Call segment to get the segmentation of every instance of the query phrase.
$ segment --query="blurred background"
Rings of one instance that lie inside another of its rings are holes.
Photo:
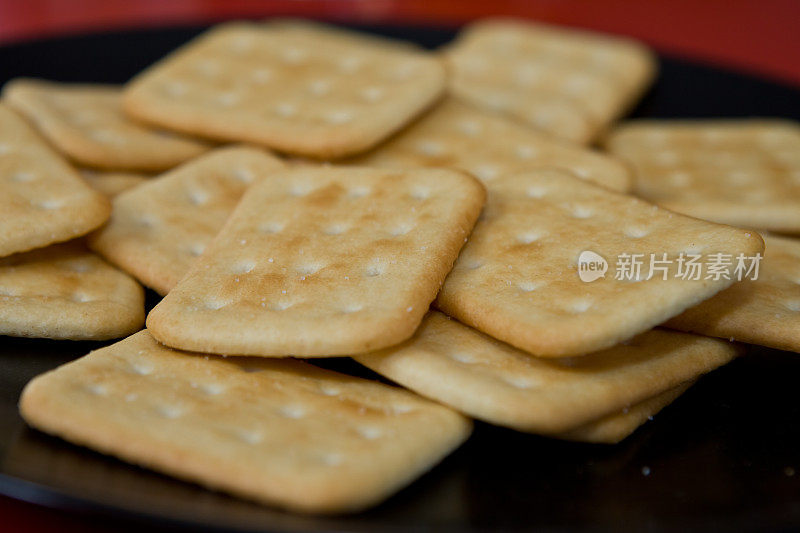
[[[0,44],[71,34],[148,27],[204,24],[232,18],[255,18],[273,15],[291,15],[368,24],[454,26],[485,16],[513,16],[631,36],[642,40],[663,53],[754,74],[800,87],[800,0],[426,0],[66,0],[0,0]]]

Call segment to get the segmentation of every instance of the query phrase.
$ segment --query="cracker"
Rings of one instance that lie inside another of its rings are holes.
[[[640,196],[670,209],[697,217],[735,225],[800,234],[800,124],[786,120],[746,119],[740,120],[653,121],[634,121],[619,127],[609,135],[606,144],[611,153],[629,162],[634,168],[636,175],[635,193]]]
[[[304,166],[280,172],[250,188],[218,236],[181,281],[151,312],[146,323],[154,337],[166,345],[193,351],[256,356],[331,356],[365,352],[396,344],[411,336],[429,307],[479,215],[486,194],[478,181],[458,171],[442,169],[393,170],[363,167]]]
[[[106,170],[164,171],[200,154],[209,148],[206,144],[171,133],[149,129],[132,121],[123,115],[121,106],[122,90],[119,86],[92,84],[68,84],[23,78],[12,80],[3,87],[3,97],[8,104],[32,122],[43,136],[58,150],[77,164]]]
[[[365,151],[400,128],[434,102],[444,91],[445,71],[439,60],[410,45],[315,24],[289,21],[265,23],[227,23],[212,29],[134,79],[125,94],[125,109],[136,118],[165,127],[222,140],[252,142],[285,152],[319,158],[339,157]]]
[[[456,167],[469,172],[490,186],[493,179],[504,174],[545,166],[562,167],[583,178],[615,190],[628,191],[632,185],[631,171],[621,163],[602,154],[559,141],[497,115],[464,104],[452,98],[448,98],[408,128],[373,151],[351,162],[358,164],[399,167],[428,166]]]
[[[0,259],[0,335],[77,340],[101,340],[123,337],[141,329],[144,323],[144,292],[139,284],[86,249],[83,243],[73,241],[7,257]]]
[[[102,224],[109,216],[111,208],[109,201],[101,194],[87,185],[74,170],[46,145],[44,141],[14,112],[5,105],[0,104],[0,257],[37,248],[83,235]]]
[[[756,280],[747,278],[667,322],[667,327],[781,349],[800,352],[800,240],[773,236],[765,236],[766,251]]]
[[[561,439],[582,442],[610,444],[616,444],[629,436],[641,426],[652,419],[655,415],[682,395],[695,381],[691,381],[666,391],[623,410],[555,436]]]
[[[585,356],[555,359],[538,358],[492,338],[437,312],[431,312],[411,339],[401,345],[370,354],[354,356],[357,361],[378,373],[422,395],[450,406],[474,418],[523,431],[552,435],[557,435],[620,412],[625,408],[647,400],[730,361],[737,355],[737,349],[730,343],[710,338],[658,329],[646,332],[621,345]]]
[[[635,198],[599,188],[559,170],[540,170],[501,177],[493,181],[485,210],[437,298],[437,306],[447,314],[490,335],[536,355],[552,357],[585,354],[612,346],[659,324],[732,284],[732,268],[724,269],[728,279],[705,279],[708,270],[702,270],[700,280],[676,278],[679,255],[702,254],[702,262],[712,263],[714,254],[753,255],[763,250],[763,242],[757,233],[680,216]],[[581,281],[577,264],[582,252],[594,252],[609,264],[605,276],[590,282]],[[660,261],[664,253],[672,263],[665,274],[656,269],[648,280],[650,254]],[[625,267],[625,262],[633,263],[633,254],[643,254],[639,274]]]
[[[244,147],[228,147],[217,149],[116,197],[112,216],[108,224],[90,237],[89,242],[92,249],[162,295],[171,290],[222,227],[244,192],[252,183],[281,168],[283,164],[279,159],[259,149]]]
[[[653,54],[640,43],[631,40],[527,22],[496,19],[478,22],[465,29],[445,51],[451,73],[449,89],[452,94],[475,105],[508,115],[558,137],[586,144],[602,129],[632,106],[654,77],[656,66]]]
[[[21,416],[33,427],[124,460],[249,499],[305,512],[351,512],[376,504],[424,473],[467,438],[471,428],[469,421],[449,409],[394,387],[321,369],[298,361],[230,358],[175,352],[157,343],[146,330],[34,379],[24,390],[20,403]]]
[[[81,169],[81,174],[84,179],[90,186],[107,196],[112,198],[125,191],[133,188],[147,181],[151,176],[143,174],[128,172],[102,172],[86,169]]]

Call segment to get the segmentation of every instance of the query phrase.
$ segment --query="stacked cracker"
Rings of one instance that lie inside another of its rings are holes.
[[[728,277],[682,282],[669,270],[659,277],[581,282],[577,274],[578,256],[586,249],[609,258],[625,253],[759,254],[765,247],[758,233],[679,215],[625,194],[634,186],[628,165],[569,141],[587,142],[635,102],[655,70],[649,53],[636,43],[505,21],[476,24],[438,57],[408,45],[297,21],[227,24],[214,28],[134,79],[124,90],[17,81],[6,89],[7,100],[35,123],[53,145],[76,163],[115,173],[105,186],[114,197],[110,220],[87,239],[91,249],[164,297],[147,318],[147,330],[34,379],[22,395],[21,412],[32,426],[135,463],[251,499],[306,512],[351,512],[377,503],[433,466],[468,437],[471,417],[523,431],[588,442],[618,442],[676,398],[702,374],[734,359],[739,349],[724,340],[652,328],[666,322],[684,324],[719,297],[734,301],[745,286]],[[414,392],[327,371],[287,358],[348,356]],[[150,160],[147,142],[162,131],[254,146],[224,146],[200,155],[208,144],[177,136]],[[768,294],[787,271],[776,258],[762,292]],[[59,268],[60,262],[38,256],[29,260],[41,270]],[[93,230],[109,216],[105,214],[59,241]],[[120,176],[121,172],[168,170],[155,178]],[[72,187],[99,201],[74,172]],[[726,321],[728,329],[749,319],[746,311]],[[695,328],[713,336],[730,331]],[[295,157],[285,161],[264,148]],[[14,323],[9,311],[0,323]]]

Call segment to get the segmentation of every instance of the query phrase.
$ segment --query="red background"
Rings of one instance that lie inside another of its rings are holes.
[[[256,17],[274,14],[297,15],[365,23],[455,25],[489,15],[509,15],[627,35],[641,39],[661,52],[715,64],[800,86],[800,0],[629,0],[336,0],[141,0],[0,0],[0,44],[60,35],[117,29],[203,23],[238,17]],[[0,530],[36,532],[73,531],[87,533],[105,530],[102,521],[46,509],[0,497]]]

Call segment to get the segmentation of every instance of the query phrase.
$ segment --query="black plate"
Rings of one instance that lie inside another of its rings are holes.
[[[45,506],[96,513],[116,524],[132,520],[151,528],[159,526],[244,530],[332,530],[369,531],[427,526],[450,529],[535,528],[541,530],[651,530],[655,531],[785,529],[800,528],[800,407],[796,394],[800,355],[752,347],[746,356],[700,380],[691,390],[625,441],[615,447],[566,443],[479,424],[472,439],[435,469],[379,507],[358,516],[334,518],[293,515],[218,494],[129,465],[26,428],[15,408],[21,388],[33,376],[86,353],[101,344],[0,338],[0,493]],[[180,28],[93,35],[28,43],[0,49],[0,81],[22,75],[67,81],[122,82],[199,32],[200,28]],[[661,58],[661,79],[633,114],[652,117],[776,116],[800,119],[800,91],[765,81],[668,58]],[[455,31],[442,29],[381,27],[365,29],[435,47],[451,39]],[[326,366],[370,376],[353,362],[329,361]]]

